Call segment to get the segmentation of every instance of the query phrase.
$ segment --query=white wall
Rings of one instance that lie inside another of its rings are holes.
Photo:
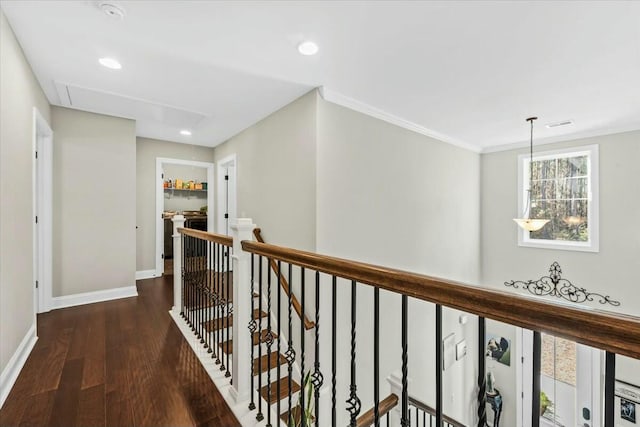
[[[32,149],[33,129],[33,109],[35,106],[50,124],[50,106],[26,59],[20,46],[3,12],[0,10],[0,232],[0,372],[4,372],[10,359],[29,330],[35,324],[34,309],[34,279],[33,272],[32,163],[34,154]]]
[[[604,306],[595,301],[590,306],[603,309],[640,316],[640,297],[636,267],[640,256],[640,231],[636,225],[640,216],[640,182],[638,175],[640,160],[640,131],[636,131],[583,139],[536,147],[536,152],[561,148],[595,144],[599,144],[600,210],[600,252],[594,253],[521,247],[517,246],[517,229],[511,218],[517,217],[517,157],[527,150],[512,150],[482,155],[482,284],[508,292],[512,291],[503,286],[504,281],[536,279],[548,273],[549,266],[556,260],[561,265],[563,276],[577,285],[590,291],[605,294],[622,303],[620,307]],[[640,384],[640,362],[618,357],[618,378],[636,384]],[[515,425],[514,408],[509,407],[505,412],[505,425]],[[502,378],[503,386],[515,390],[512,379]],[[511,376],[515,375],[515,367],[511,367]]]
[[[479,155],[318,99],[317,252],[468,282],[478,282],[479,272]],[[458,324],[458,313],[445,310],[443,337],[455,332],[457,341],[467,338],[470,354],[444,373],[444,404],[446,413],[462,422],[471,422],[475,413],[475,384],[477,380],[477,323],[473,315],[465,326]],[[409,305],[410,342],[409,357],[410,394],[433,406],[435,394],[433,383],[435,376],[435,311],[432,305],[412,300]],[[363,403],[363,412],[372,406],[373,291],[361,285],[358,289],[358,393]],[[391,371],[400,370],[400,297],[384,292],[381,296],[381,334],[382,338],[381,395],[386,396],[389,390],[384,380]],[[339,402],[347,399],[349,367],[349,318],[350,288],[343,282],[339,292]],[[321,318],[330,319],[330,294],[324,288]],[[330,346],[329,334],[323,334],[323,348]],[[330,366],[328,355],[321,363],[326,367]],[[458,396],[454,403],[451,398],[452,393]]]
[[[136,212],[136,154],[135,121],[59,107],[52,107],[52,123],[54,132],[53,169],[53,297],[63,296],[135,285],[136,247],[135,224]]]
[[[155,254],[156,248],[156,207],[155,203],[156,191],[156,158],[160,157],[165,158],[210,162],[214,162],[214,148],[143,138],[137,138],[136,147],[136,223],[138,227],[136,231],[136,265],[137,271],[155,270],[156,264]],[[207,204],[206,197],[199,207]],[[213,188],[209,182],[209,189]]]
[[[261,230],[266,242],[307,250],[315,250],[316,198],[316,91],[312,91],[215,148],[216,161],[236,153],[237,211],[239,217],[251,217]]]

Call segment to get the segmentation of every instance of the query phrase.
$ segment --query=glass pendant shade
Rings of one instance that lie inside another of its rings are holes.
[[[551,220],[547,219],[542,219],[520,218],[514,218],[513,220],[523,229],[527,231],[538,231],[547,224]]]

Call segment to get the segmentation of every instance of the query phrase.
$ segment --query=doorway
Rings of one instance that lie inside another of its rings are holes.
[[[569,426],[602,427],[603,423],[601,378],[603,370],[601,351],[569,340],[542,333],[540,348],[541,359],[540,380],[540,427]],[[531,423],[532,382],[533,362],[533,332],[523,330],[523,341],[531,344],[523,346],[523,354],[522,375],[530,381],[523,380],[522,401],[523,412],[522,425],[527,425]]]
[[[33,140],[32,145],[34,154],[32,168],[33,235],[33,266],[35,290],[34,295],[34,314],[50,311],[52,303],[52,191],[53,131],[38,109],[33,107]]]
[[[217,226],[216,230],[218,234],[231,235],[230,225],[237,217],[236,178],[237,178],[236,155],[233,154],[217,162],[218,166],[217,183],[217,202],[218,209],[216,213],[217,217]]]
[[[168,251],[172,251],[172,237],[165,242],[165,233],[172,234],[173,226],[171,219],[171,213],[178,213],[185,214],[187,218],[186,227],[203,228],[214,230],[214,218],[210,213],[214,211],[214,195],[212,185],[214,177],[214,163],[187,160],[166,158],[156,158],[156,276],[160,278],[165,272],[165,253],[169,259]],[[165,210],[165,197],[173,201],[181,199],[188,204],[183,206],[177,205],[173,206],[169,215]],[[191,171],[196,172],[196,170],[202,171],[204,175],[190,175]],[[167,182],[171,180],[171,185],[164,187]]]

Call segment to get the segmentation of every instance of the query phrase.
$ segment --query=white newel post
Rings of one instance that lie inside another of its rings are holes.
[[[255,226],[250,218],[237,218],[231,225],[233,240],[233,314],[234,318],[233,337],[233,356],[232,373],[233,383],[230,391],[232,396],[237,404],[250,399],[251,387],[250,388],[251,366],[250,354],[252,339],[248,326],[251,319],[251,255],[242,250],[241,241],[246,240],[253,241],[253,230]]]
[[[185,219],[184,215],[174,215],[172,219],[173,225],[173,257],[174,285],[173,283],[174,291],[174,304],[172,308],[173,313],[178,316],[180,315],[182,300],[181,292],[182,288],[182,254],[181,235],[177,230],[184,227]]]

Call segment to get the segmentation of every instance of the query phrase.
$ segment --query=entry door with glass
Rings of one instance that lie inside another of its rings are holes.
[[[572,341],[546,334],[542,334],[541,338],[540,385],[540,412],[539,425],[543,427],[602,427],[602,397],[601,378],[603,370],[602,365],[602,352]],[[523,406],[531,405],[532,399],[532,385],[523,384]],[[531,360],[533,354],[525,355],[525,359]]]

